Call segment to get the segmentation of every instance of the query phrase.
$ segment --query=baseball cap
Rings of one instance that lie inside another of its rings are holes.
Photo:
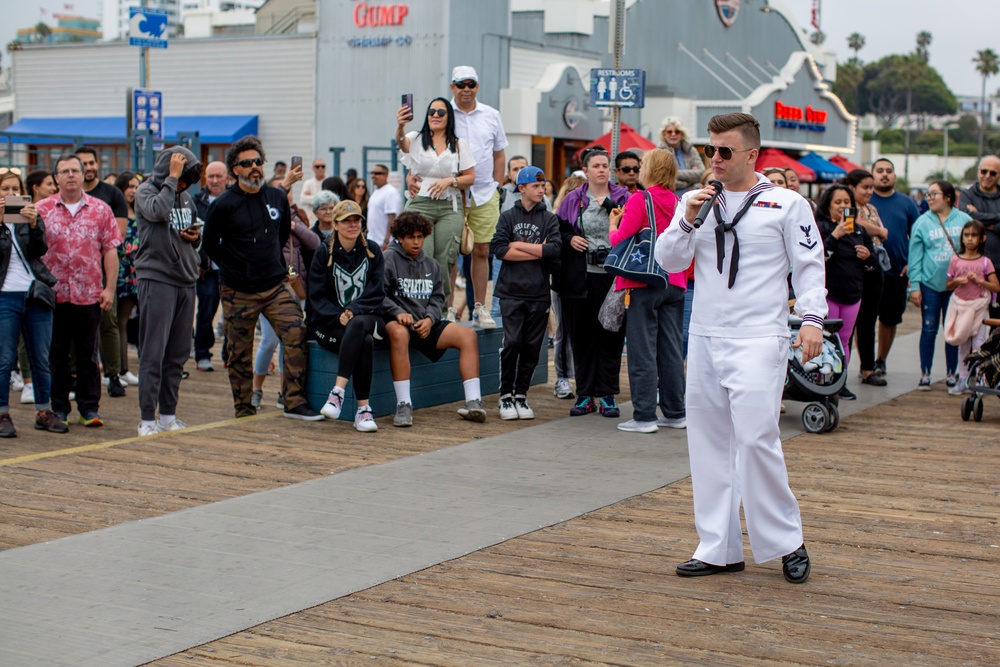
[[[542,182],[546,180],[544,173],[541,169],[533,166],[528,166],[523,168],[518,172],[516,185],[523,185],[535,182]]]
[[[347,199],[336,204],[333,213],[334,222],[339,222],[353,216],[358,216],[364,221],[361,207],[353,200]]]
[[[458,66],[453,69],[451,81],[453,83],[461,81],[470,80],[474,81],[478,83],[478,76],[476,70],[470,66]]]

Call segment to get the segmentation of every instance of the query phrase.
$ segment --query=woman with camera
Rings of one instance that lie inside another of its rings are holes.
[[[25,189],[19,174],[11,169],[0,174],[0,229],[0,273],[3,277],[0,289],[0,379],[0,437],[16,437],[16,431],[9,413],[10,384],[7,380],[17,359],[19,336],[23,334],[30,363],[37,414],[34,428],[64,434],[69,428],[52,412],[50,400],[51,378],[49,361],[55,294],[51,287],[56,281],[40,259],[47,251],[44,224],[29,196],[24,198]]]
[[[559,275],[554,277],[556,291],[560,294],[564,318],[570,337],[575,369],[577,401],[569,412],[571,416],[583,415],[599,410],[604,417],[615,418],[621,416],[615,397],[620,391],[619,379],[625,335],[624,327],[617,332],[608,331],[599,324],[598,313],[613,284],[613,277],[604,271],[603,264],[611,247],[609,213],[624,205],[630,194],[626,188],[610,183],[609,154],[600,146],[584,153],[582,160],[586,182],[566,196],[558,210],[563,247]]]

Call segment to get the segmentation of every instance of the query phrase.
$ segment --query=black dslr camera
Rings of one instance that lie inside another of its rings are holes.
[[[587,251],[587,260],[588,264],[596,266],[603,265],[607,258],[610,250],[610,248],[604,247],[599,247],[595,249]]]

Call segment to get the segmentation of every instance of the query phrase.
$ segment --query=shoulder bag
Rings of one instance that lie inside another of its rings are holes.
[[[605,271],[613,275],[618,276],[654,287],[665,289],[669,283],[668,274],[654,260],[653,249],[657,234],[655,214],[651,195],[644,191],[643,196],[645,201],[648,226],[628,238],[621,241],[610,250],[604,264]]]
[[[468,222],[469,209],[465,204],[465,193],[460,190],[460,196],[463,207],[463,228],[461,233],[459,249],[460,254],[466,256],[470,255],[473,251],[475,243],[474,234]],[[460,168],[460,151],[458,143],[456,142],[455,178],[457,179]]]

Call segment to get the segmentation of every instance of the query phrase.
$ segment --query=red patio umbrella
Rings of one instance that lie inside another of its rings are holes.
[[[856,169],[863,169],[863,167],[852,162],[846,158],[838,154],[830,158],[829,161],[845,170],[845,171],[849,172]]]
[[[630,126],[622,122],[620,129],[619,148],[619,152],[634,149],[638,149],[643,152],[656,148],[657,145],[645,138]],[[575,156],[578,161],[584,151],[598,144],[603,146],[610,151],[611,147],[611,131],[594,140],[575,153]],[[615,156],[611,156],[612,161]]]
[[[765,168],[776,167],[785,169],[791,168],[795,171],[799,178],[800,182],[810,183],[816,181],[816,176],[814,171],[797,161],[793,159],[779,149],[773,148],[766,148],[761,150],[757,159],[755,166],[756,172],[762,172]]]

